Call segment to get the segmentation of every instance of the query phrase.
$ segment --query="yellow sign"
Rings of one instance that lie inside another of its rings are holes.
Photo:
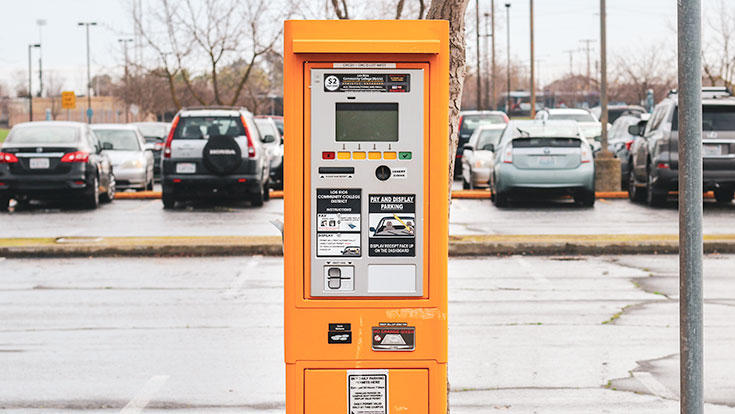
[[[75,109],[76,107],[76,97],[74,92],[72,91],[65,91],[61,93],[62,101],[62,109]]]

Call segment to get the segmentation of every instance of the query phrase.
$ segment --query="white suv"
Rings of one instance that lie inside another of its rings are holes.
[[[204,198],[223,198],[249,200],[254,206],[260,206],[269,199],[269,172],[270,160],[263,146],[268,140],[261,137],[255,124],[253,115],[243,108],[217,107],[183,108],[173,120],[171,129],[164,147],[161,167],[162,177],[162,200],[165,208],[173,208],[176,201]]]

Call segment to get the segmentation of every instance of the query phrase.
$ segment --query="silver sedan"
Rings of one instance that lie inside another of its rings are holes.
[[[151,151],[145,149],[145,139],[136,126],[123,124],[95,124],[91,127],[101,143],[108,144],[105,152],[111,160],[116,181],[117,189],[130,188],[138,190],[152,190],[154,175],[154,156]]]
[[[492,124],[477,128],[473,133],[464,148],[461,167],[462,171],[463,189],[485,188],[489,187],[490,174],[492,167],[495,148],[507,124]]]

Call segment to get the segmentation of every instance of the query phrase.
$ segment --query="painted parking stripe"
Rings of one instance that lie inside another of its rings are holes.
[[[551,285],[551,281],[540,273],[534,270],[533,266],[524,258],[521,256],[514,256],[519,265],[528,271],[532,278],[537,282],[544,285]]]
[[[157,375],[149,379],[144,386],[140,389],[136,395],[120,412],[122,414],[137,414],[142,412],[145,407],[149,404],[153,397],[168,380],[170,376],[162,375]]]
[[[634,371],[632,374],[651,394],[659,398],[664,399],[677,400],[678,396],[667,388],[667,387],[655,378],[651,373],[647,372],[642,372]]]
[[[244,270],[237,273],[231,284],[230,288],[225,292],[224,291],[224,296],[229,297],[234,297],[239,293],[246,281],[246,280],[250,273],[249,271],[255,268],[259,265],[262,256],[254,256],[245,266]]]

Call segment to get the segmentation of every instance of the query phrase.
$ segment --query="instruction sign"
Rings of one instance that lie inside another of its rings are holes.
[[[410,74],[405,74],[353,73],[348,74],[334,73],[324,74],[324,92],[410,92]]]
[[[61,103],[62,109],[75,109],[76,107],[76,97],[74,92],[72,91],[63,91],[61,94]]]
[[[389,414],[388,405],[388,370],[347,370],[348,397],[348,414]]]
[[[369,199],[369,256],[378,257],[382,256],[415,257],[416,233],[415,194],[370,194]]]
[[[415,327],[411,326],[407,326],[407,323],[380,323],[379,327],[372,327],[372,349],[375,351],[411,351],[415,350]]]
[[[361,257],[361,189],[317,189],[316,211],[317,243],[317,257]]]

